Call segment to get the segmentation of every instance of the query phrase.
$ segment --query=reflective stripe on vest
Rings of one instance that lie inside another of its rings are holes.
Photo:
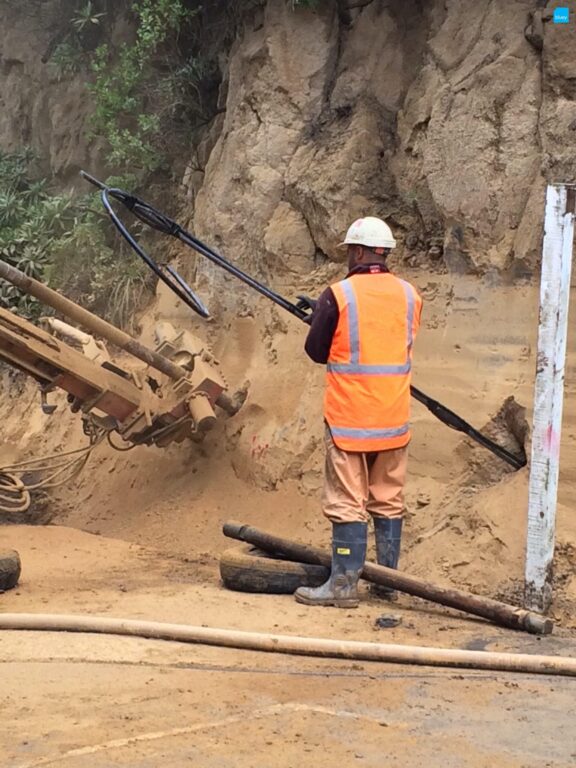
[[[406,435],[409,429],[409,424],[407,423],[396,428],[384,429],[367,429],[339,427],[329,427],[333,437],[361,439],[386,439]]]

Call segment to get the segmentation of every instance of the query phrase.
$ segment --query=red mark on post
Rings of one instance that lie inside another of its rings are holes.
[[[557,433],[550,424],[547,429],[546,433],[545,444],[546,449],[553,458],[558,458],[560,450],[560,441],[558,433]]]

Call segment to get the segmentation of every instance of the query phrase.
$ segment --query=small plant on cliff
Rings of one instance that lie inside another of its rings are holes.
[[[88,0],[81,8],[76,11],[72,20],[72,23],[78,34],[81,35],[92,25],[98,26],[106,14],[102,12],[97,13],[91,0]]]
[[[50,62],[56,70],[59,81],[78,73],[85,65],[87,52],[95,49],[98,44],[104,19],[107,14],[103,11],[98,11],[96,4],[103,0],[87,0],[83,2],[75,0],[76,10],[71,9],[72,18],[68,25],[59,32],[50,44],[45,60]]]
[[[75,74],[80,70],[83,60],[84,55],[82,50],[75,42],[67,39],[56,47],[50,59],[51,64],[55,67],[57,73],[58,81],[60,81]]]

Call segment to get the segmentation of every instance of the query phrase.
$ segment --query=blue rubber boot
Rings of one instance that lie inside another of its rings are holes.
[[[374,517],[374,527],[376,543],[376,549],[377,563],[388,568],[397,569],[400,555],[401,541],[403,522],[403,518],[390,518],[392,519]],[[372,585],[371,592],[379,597],[385,598],[389,600],[393,600],[397,599],[397,593],[394,589],[378,585]]]
[[[351,523],[333,523],[331,575],[327,582],[317,588],[300,587],[295,593],[295,601],[308,605],[333,606],[344,608],[355,608],[359,605],[358,582],[365,562],[367,545],[367,524],[362,522]]]

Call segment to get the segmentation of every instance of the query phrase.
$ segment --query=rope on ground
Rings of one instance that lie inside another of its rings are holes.
[[[86,464],[94,448],[101,443],[107,433],[104,429],[94,429],[90,434],[90,444],[82,448],[0,467],[0,512],[7,513],[16,513],[28,511],[31,503],[31,491],[44,490],[61,486],[70,481],[80,473]]]
[[[131,450],[139,446],[138,442],[124,447],[115,444],[111,438],[111,430],[89,423],[85,425],[85,430],[90,439],[90,444],[84,448],[63,452],[0,467],[0,513],[18,513],[27,511],[31,503],[31,491],[45,490],[66,484],[80,473],[86,464],[94,448],[106,438],[113,449],[121,452]],[[191,417],[185,416],[158,429],[148,436],[148,440],[155,440],[161,436],[174,431],[191,421]]]

